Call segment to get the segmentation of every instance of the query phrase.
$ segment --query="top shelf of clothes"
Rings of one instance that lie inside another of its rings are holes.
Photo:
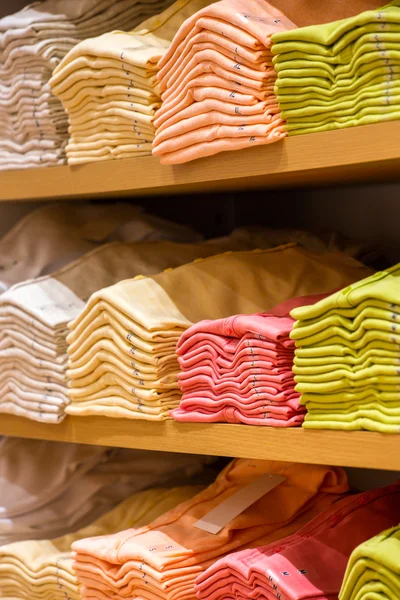
[[[394,181],[400,179],[400,122],[391,122],[288,138],[280,143],[241,151],[225,153],[178,166],[161,166],[157,158],[149,157],[94,162],[74,167],[67,166],[0,172],[0,201],[73,199],[103,197],[142,196],[187,193],[201,191],[215,191],[296,186],[312,186],[330,183],[350,183],[382,181]]]

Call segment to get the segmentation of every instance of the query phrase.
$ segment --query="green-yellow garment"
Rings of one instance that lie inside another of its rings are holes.
[[[328,394],[304,393],[301,398],[301,402],[307,406],[313,403],[340,404],[344,406],[348,403],[360,405],[370,401],[374,402],[376,401],[386,405],[388,402],[391,407],[395,402],[399,407],[398,396],[398,391],[394,392],[380,391],[374,388],[368,389],[364,389],[356,389]]]
[[[400,362],[398,353],[393,353],[393,357],[380,356],[376,354],[371,354],[363,361],[358,363],[347,361],[340,361],[336,358],[332,360],[320,359],[306,359],[296,357],[293,367],[293,374],[298,375],[306,376],[321,375],[327,373],[335,374],[338,369],[347,373],[357,373],[362,370],[368,369],[374,365],[382,365],[400,368]]]
[[[72,567],[73,560],[70,546],[74,541],[88,537],[111,534],[132,527],[143,527],[179,504],[191,498],[203,489],[198,486],[180,488],[147,490],[134,495],[89,526],[79,531],[54,540],[30,541],[18,542],[0,547],[0,595],[7,598],[12,597],[29,600],[80,600],[79,585]]]
[[[305,327],[293,332],[293,339],[296,339],[302,347],[319,345],[336,336],[343,338],[343,343],[355,343],[372,331],[379,332],[380,340],[394,343],[393,337],[400,333],[400,323],[395,320],[391,320],[376,318],[369,318],[364,314],[360,314],[357,318],[353,320],[337,317],[321,318],[318,332],[317,326]],[[302,334],[302,337],[298,338],[294,336]]]
[[[340,357],[349,364],[360,364],[364,359],[372,354],[392,358],[398,355],[399,348],[397,344],[393,343],[379,342],[378,348],[375,339],[371,343],[367,344],[359,350],[357,350],[349,346],[345,346],[340,343],[314,347],[297,347],[296,352],[295,361],[298,359],[308,360],[310,358],[317,359],[321,362],[332,360],[332,357]]]
[[[377,299],[382,307],[386,306],[388,310],[397,310],[400,297],[400,264],[399,264],[380,272],[378,272],[347,287],[325,298],[314,305],[296,308],[291,312],[291,316],[295,319],[301,321],[323,317],[327,311],[334,309],[351,308],[355,308],[361,303],[369,300],[375,305]],[[296,323],[294,328],[300,327],[302,323]]]
[[[329,23],[300,28],[287,31],[283,31],[273,34],[272,39],[273,42],[272,53],[276,55],[292,51],[298,51],[299,43],[311,44],[321,45],[328,56],[333,56],[352,42],[356,41],[364,31],[363,28],[370,26],[374,23],[381,26],[383,32],[389,23],[400,25],[400,14],[398,8],[400,8],[400,0],[394,0],[380,9],[365,11],[353,17]]]
[[[308,413],[303,424],[304,428],[353,430],[366,429],[384,432],[400,432],[400,315],[397,303],[400,296],[400,269],[398,265],[375,274],[327,297],[315,305],[302,307],[292,311],[291,316],[297,319],[290,337],[296,341],[296,347],[293,371],[295,376],[296,389],[301,395],[301,403],[307,407]]]
[[[274,64],[278,74],[275,90],[283,118],[287,121],[286,128],[290,135],[323,131],[396,119],[400,118],[400,95],[397,83],[400,69],[400,0],[394,0],[391,4],[379,9],[364,12],[355,17],[321,25],[316,25],[272,35]]]
[[[302,428],[319,430],[324,429],[334,430],[353,431],[361,430],[372,431],[382,433],[396,434],[400,433],[400,425],[398,420],[396,424],[383,423],[375,418],[371,418],[359,416],[355,416],[351,421],[347,422],[342,421],[329,415],[322,421],[318,421],[314,420],[312,414],[307,413]]]
[[[385,531],[360,545],[352,552],[347,567],[343,583],[339,595],[339,600],[397,600],[400,596],[400,525]]]
[[[393,384],[400,383],[400,366],[382,365],[373,364],[369,367],[355,371],[351,369],[332,368],[330,373],[328,372],[322,373],[310,372],[304,373],[304,371],[296,367],[295,374],[295,380],[307,383],[321,383],[339,380],[339,379],[343,378],[353,382],[356,386],[356,382],[364,381],[369,378],[380,378],[381,382],[390,381],[386,378],[393,379]]]
[[[311,319],[303,319],[297,324],[292,333],[291,338],[295,340],[299,340],[323,331],[327,326],[342,326],[352,331],[354,330],[354,322],[357,328],[362,322],[364,318],[388,320],[395,324],[400,322],[400,318],[399,307],[393,307],[389,310],[387,303],[379,302],[372,298],[363,302],[352,308],[334,308],[324,314],[323,317],[318,317]]]

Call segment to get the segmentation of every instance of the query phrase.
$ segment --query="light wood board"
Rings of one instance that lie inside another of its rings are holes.
[[[172,421],[156,423],[126,419],[116,419],[100,417],[67,417],[65,421],[58,425],[47,425],[8,415],[0,415],[0,435],[73,442],[150,450],[158,450],[235,457],[278,460],[284,461],[392,470],[400,470],[400,435],[381,434],[369,432],[307,431],[300,428],[278,429],[242,425],[177,423]]]
[[[104,161],[71,167],[66,166],[15,171],[0,172],[0,201],[37,199],[50,200],[89,197],[114,197],[154,195],[203,191],[230,190],[291,186],[295,185],[308,186],[331,182],[336,183],[400,180],[400,120],[379,124],[289,138],[274,144],[241,151],[224,153],[178,166],[161,166],[157,158],[149,157]]]

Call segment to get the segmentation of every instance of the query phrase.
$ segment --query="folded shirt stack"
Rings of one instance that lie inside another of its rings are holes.
[[[178,376],[179,385],[183,394],[179,407],[171,412],[171,416],[178,421],[244,423],[250,425],[261,425],[281,427],[297,426],[302,424],[306,410],[299,402],[300,393],[294,391],[295,383],[292,371],[295,345],[289,337],[294,321],[288,314],[294,307],[317,302],[323,295],[293,299],[271,310],[269,314],[237,315],[226,319],[200,321],[188,329],[180,338],[177,347],[178,360],[181,371]]]
[[[82,0],[78,2],[61,2],[57,0],[46,0],[40,4],[35,3],[12,15],[7,16],[0,20],[0,74],[1,78],[0,95],[0,169],[20,168],[55,165],[65,162],[65,147],[67,140],[67,118],[61,103],[52,93],[48,82],[54,69],[60,61],[79,41],[115,29],[132,28],[168,2],[160,0],[114,0]]]
[[[202,490],[199,486],[165,489],[153,489],[137,493],[124,501],[110,512],[101,517],[92,524],[74,533],[66,535],[57,539],[40,541],[22,541],[0,547],[0,589],[2,596],[30,600],[34,598],[38,600],[47,600],[50,594],[53,600],[81,600],[78,581],[72,566],[73,562],[71,544],[86,537],[108,535],[130,527],[143,527],[182,502],[186,501]]]
[[[194,476],[199,484],[208,483],[215,477],[214,468],[205,466],[210,463],[209,457],[180,454],[114,449],[93,446],[11,438],[3,438],[0,442],[0,480],[2,493],[0,507],[0,546],[21,540],[54,538],[88,525],[132,494],[138,491],[167,484],[176,485],[186,485]]]
[[[336,429],[351,430],[362,429],[386,432],[400,432],[400,409],[398,392],[400,383],[399,358],[399,326],[400,312],[398,302],[400,290],[400,264],[381,272],[377,273],[338,292],[312,306],[297,308],[290,313],[297,320],[290,336],[296,343],[294,367],[296,390],[302,394],[301,401],[308,410],[303,427],[319,429]]]
[[[159,62],[160,71],[157,76],[162,94],[163,103],[155,118],[156,135],[153,145],[153,155],[160,156],[162,164],[179,164],[228,150],[234,150],[277,141],[285,136],[284,127],[274,90],[276,73],[272,64],[271,35],[277,31],[295,28],[294,24],[280,11],[263,0],[222,0],[206,7],[187,19],[175,36],[169,48]]]
[[[354,550],[350,558],[341,590],[339,596],[339,600],[354,600],[358,598],[371,598],[383,600],[393,600],[400,597],[399,572],[398,568],[400,556],[400,526],[396,524],[396,527],[389,529],[366,541]]]
[[[252,313],[266,310],[293,296],[328,292],[358,279],[370,271],[354,259],[338,254],[315,255],[291,244],[271,249],[239,252],[229,252],[170,269],[150,277],[141,277],[124,281],[93,294],[83,311],[69,326],[71,331],[68,337],[69,372],[71,404],[66,409],[67,414],[82,415],[101,415],[156,420],[168,418],[170,410],[178,406],[181,398],[178,381],[179,366],[176,353],[176,345],[182,333],[194,323],[207,317],[218,319],[239,313]]]
[[[156,77],[158,61],[164,54],[177,30],[187,17],[213,0],[177,0],[174,4],[155,17],[144,22],[133,32],[127,32],[129,23],[125,23],[122,31],[114,31],[95,38],[85,40],[73,48],[55,70],[50,82],[53,92],[61,101],[68,115],[70,137],[66,149],[69,165],[93,161],[150,155],[154,133],[153,119],[156,111],[161,105],[161,97]],[[167,0],[159,0],[151,2],[151,9],[146,12],[152,15],[172,3]]]
[[[241,548],[258,546],[261,539],[266,543],[294,533],[305,523],[338,500],[347,490],[347,478],[343,470],[329,467],[267,461],[239,460],[231,462],[210,486],[190,500],[181,504],[146,527],[126,530],[113,535],[83,539],[72,544],[75,555],[74,569],[81,584],[81,595],[84,600],[91,598],[103,599],[108,598],[195,599],[194,583],[196,576],[220,556]],[[199,527],[198,521],[209,525],[207,515],[226,501],[234,518],[222,519],[221,528],[213,533]],[[255,502],[241,510],[237,503],[253,486],[259,486],[259,494]],[[278,475],[277,485],[271,489],[270,480]]]
[[[276,33],[273,37],[272,52],[275,56],[273,63],[278,74],[275,88],[282,117],[287,122],[285,128],[289,135],[303,134],[400,119],[400,100],[398,78],[400,67],[400,2],[395,0],[383,8],[367,11],[353,17],[331,23]]]
[[[0,296],[0,361],[1,369],[0,386],[1,392],[0,413],[8,413],[26,417],[34,420],[52,423],[59,423],[65,417],[65,407],[69,404],[67,374],[67,323],[81,312],[90,296],[96,291],[121,280],[141,274],[152,274],[168,267],[181,265],[198,257],[208,256],[220,251],[222,247],[209,244],[185,244],[161,242],[113,243],[102,246],[47,276],[15,285]],[[98,358],[93,357],[92,363],[84,366],[90,371]],[[130,365],[127,373],[134,371]]]
[[[342,499],[315,518],[296,533],[266,546],[252,550],[248,549],[225,556],[216,562],[195,580],[198,600],[222,600],[226,598],[241,600],[252,598],[274,600],[281,598],[287,600],[337,600],[350,554],[356,546],[384,528],[391,527],[400,520],[400,484],[384,487]],[[348,569],[352,580],[349,587],[354,589],[351,596],[345,584],[340,595],[341,600],[353,598],[398,598],[397,594],[390,595],[370,594],[366,592],[384,591],[376,584],[385,578],[381,560],[369,569],[362,547],[354,551],[360,559],[357,564],[353,558],[354,572]],[[392,578],[398,578],[397,554],[386,554],[391,560]],[[397,541],[387,546],[397,547]]]

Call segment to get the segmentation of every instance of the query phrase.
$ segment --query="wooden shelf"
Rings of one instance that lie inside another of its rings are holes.
[[[400,176],[400,120],[380,124],[289,138],[280,143],[236,152],[224,153],[212,157],[173,167],[159,165],[159,160],[152,157],[97,162],[73,167],[69,166],[0,172],[0,200],[50,200],[89,197],[111,197],[171,194],[202,191],[232,190],[273,187],[315,185],[330,183],[344,183],[398,180]]]
[[[400,470],[400,435],[381,434],[370,432],[310,431],[299,428],[285,430],[241,425],[176,423],[172,421],[160,423],[144,422],[126,419],[115,419],[100,417],[69,417],[60,425],[46,425],[7,415],[0,415],[0,435],[5,435],[48,440],[74,442],[150,450],[159,450],[233,457],[241,457],[367,468],[391,470]]]

